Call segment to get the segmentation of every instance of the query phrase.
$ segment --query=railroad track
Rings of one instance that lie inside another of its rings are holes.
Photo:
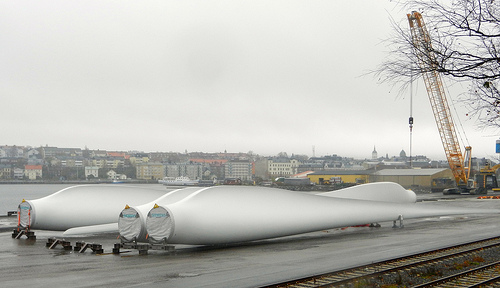
[[[264,287],[269,288],[290,287],[304,288],[315,287],[381,287],[385,285],[389,287],[500,287],[500,240],[500,236],[412,255],[338,271],[275,284]]]
[[[430,287],[448,287],[452,288],[463,287],[500,287],[500,261],[498,261],[493,263],[489,264],[463,272],[429,282],[421,285],[413,286],[413,288]]]

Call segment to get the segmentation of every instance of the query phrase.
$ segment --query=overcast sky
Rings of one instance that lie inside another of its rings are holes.
[[[313,145],[317,156],[334,154],[369,159],[374,146],[380,156],[397,156],[403,148],[409,154],[410,138],[408,123],[410,107],[409,95],[398,96],[398,91],[387,84],[380,85],[372,76],[363,76],[367,71],[375,69],[388,55],[384,41],[391,33],[390,17],[405,24],[407,13],[388,0],[322,1],[235,1],[190,0],[176,1],[13,1],[0,1],[0,145],[19,145],[69,147],[95,149],[157,151],[252,152],[262,155],[275,155],[280,152],[313,156]],[[415,83],[413,114],[415,119],[412,155],[426,155],[434,159],[446,159],[423,83]],[[494,146],[498,135],[491,131],[480,131],[465,116],[466,111],[458,104],[459,116],[475,157],[496,157]],[[454,86],[453,93],[465,92],[465,88]]]

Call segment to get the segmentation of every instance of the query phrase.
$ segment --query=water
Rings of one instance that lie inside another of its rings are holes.
[[[0,185],[0,216],[7,215],[7,212],[12,211],[17,211],[17,207],[23,199],[30,200],[41,198],[51,194],[60,190],[75,185],[69,184],[14,184],[10,185],[6,184],[4,185]]]

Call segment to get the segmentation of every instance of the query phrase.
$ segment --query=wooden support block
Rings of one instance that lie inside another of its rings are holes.
[[[78,241],[76,242],[75,243],[74,249],[75,253],[76,251],[80,251],[81,249],[85,244],[84,242]]]
[[[19,231],[17,235],[16,234],[15,239],[19,239],[23,234],[24,236],[25,231],[24,230],[20,230],[22,231]]]
[[[34,231],[27,231],[26,233],[28,240],[36,240],[36,237]]]
[[[84,243],[84,245],[82,245],[79,251],[79,253],[84,253],[89,246],[89,245],[88,243]]]
[[[49,249],[53,249],[58,243],[59,245],[59,240],[55,240],[57,241],[54,241],[50,244]],[[48,242],[47,244],[49,244]]]

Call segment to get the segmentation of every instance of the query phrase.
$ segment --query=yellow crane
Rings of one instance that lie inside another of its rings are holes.
[[[470,146],[465,147],[465,154],[462,155],[460,146],[442,82],[441,77],[437,70],[437,61],[431,44],[431,40],[421,14],[414,11],[410,14],[407,14],[411,33],[413,46],[424,81],[435,119],[444,149],[451,170],[453,174],[458,187],[462,190],[468,190],[467,184],[470,176],[471,148]]]

